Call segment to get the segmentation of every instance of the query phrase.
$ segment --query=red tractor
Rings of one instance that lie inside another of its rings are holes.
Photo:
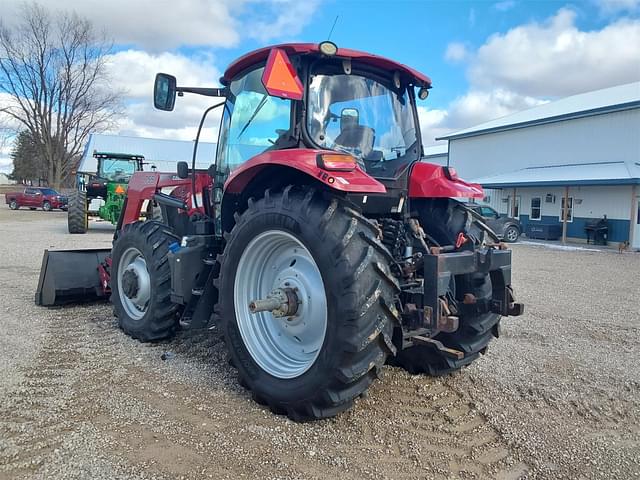
[[[215,164],[201,172],[180,161],[176,173],[137,172],[132,176],[111,251],[46,252],[36,301],[41,304],[59,303],[85,295],[110,295],[120,326],[127,334],[144,342],[170,338],[178,329],[214,325],[222,334],[242,384],[251,390],[256,400],[297,421],[330,417],[348,409],[379,375],[386,361],[414,373],[447,374],[468,365],[485,352],[491,339],[498,336],[501,316],[522,314],[523,305],[515,303],[511,286],[511,255],[483,220],[457,199],[483,198],[482,187],[459,180],[454,169],[421,162],[422,145],[415,98],[425,99],[432,84],[428,77],[398,62],[324,42],[320,44],[284,44],[251,52],[234,62],[221,77],[222,88],[178,87],[173,76],[157,74],[154,95],[155,107],[172,111],[177,94],[192,93],[225,98],[216,106],[223,109]],[[162,220],[140,221],[141,213],[159,205]]]

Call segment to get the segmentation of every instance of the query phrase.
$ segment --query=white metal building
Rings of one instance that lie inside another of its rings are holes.
[[[421,161],[446,166],[448,159],[448,144],[438,144],[440,145],[435,145],[424,147],[424,154]]]
[[[97,161],[93,156],[94,152],[120,153],[144,156],[147,164],[144,166],[145,170],[151,170],[152,165],[156,167],[157,171],[176,172],[176,165],[178,161],[186,161],[191,165],[194,141],[186,141],[139,137],[102,134],[95,134],[90,135],[78,168],[78,172],[87,173],[96,173]],[[196,160],[196,169],[207,169],[215,160],[216,143],[199,142]]]
[[[586,239],[586,223],[605,217],[609,228],[609,240],[615,242],[630,240],[635,248],[640,248],[640,214],[638,207],[640,199],[640,81],[569,97],[450,134],[443,138],[449,141],[449,162],[463,178],[480,183],[487,189],[487,201],[501,213],[517,216],[526,228],[529,224],[561,224],[565,199],[567,204],[567,236],[576,239]]]
[[[7,174],[0,172],[0,185],[9,185],[17,183],[13,180],[11,180],[9,179]]]

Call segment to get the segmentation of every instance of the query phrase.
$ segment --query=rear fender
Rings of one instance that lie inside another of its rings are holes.
[[[234,171],[226,182],[221,206],[222,216],[222,226],[224,231],[230,231],[235,223],[234,213],[244,211],[250,197],[260,197],[266,189],[276,190],[291,185],[314,185],[320,189],[332,190],[338,193],[378,193],[382,194],[386,192],[385,186],[371,177],[358,167],[350,172],[325,170],[317,166],[317,154],[327,152],[320,150],[294,149],[278,151],[267,152],[253,158]]]
[[[458,178],[448,178],[443,167],[439,165],[423,162],[418,162],[414,164],[410,173],[409,184],[409,198],[473,198],[480,199],[484,198],[484,192],[480,184],[466,182]]]
[[[336,154],[334,151],[303,149],[280,150],[268,151],[254,157],[233,171],[225,183],[225,192],[236,194],[243,192],[246,186],[267,166],[279,165],[300,171],[331,189],[347,193],[382,194],[387,193],[384,185],[367,174],[358,166],[352,171],[331,171],[320,168],[317,164],[317,155],[322,154]],[[269,179],[265,179],[265,184],[268,188]]]

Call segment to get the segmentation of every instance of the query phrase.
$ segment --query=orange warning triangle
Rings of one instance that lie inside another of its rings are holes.
[[[124,194],[125,192],[125,190],[122,185],[117,185],[117,187],[115,189],[115,193],[118,194]]]
[[[269,95],[291,99],[298,100],[302,99],[303,90],[302,85],[285,51],[280,49],[273,49],[270,53],[262,79],[263,84]]]

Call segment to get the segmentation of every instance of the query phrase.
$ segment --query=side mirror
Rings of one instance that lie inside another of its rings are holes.
[[[179,178],[184,179],[188,178],[189,176],[189,170],[188,163],[184,161],[179,161],[177,164],[177,174]]]
[[[157,109],[167,111],[172,111],[174,107],[176,95],[176,78],[171,75],[163,73],[158,73],[156,76],[154,86],[154,107]]]

